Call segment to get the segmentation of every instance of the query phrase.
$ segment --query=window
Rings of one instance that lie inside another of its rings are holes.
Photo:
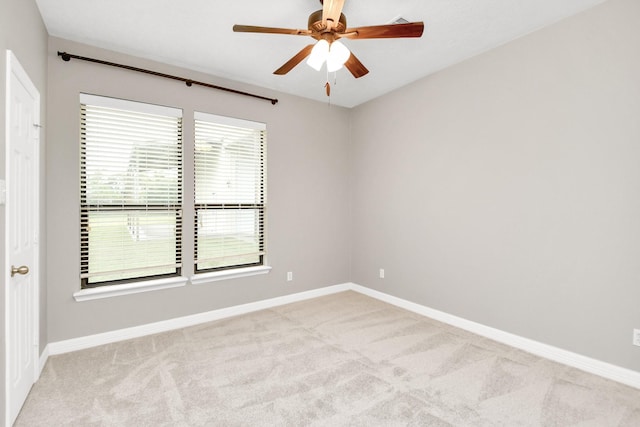
[[[97,96],[81,94],[81,174],[80,187],[81,209],[81,288],[86,288],[163,276],[181,275],[182,184],[182,110]]]
[[[264,124],[195,112],[195,146],[194,167],[195,211],[194,225],[195,235],[195,272],[202,272],[263,265],[265,253],[266,150],[266,128]]]

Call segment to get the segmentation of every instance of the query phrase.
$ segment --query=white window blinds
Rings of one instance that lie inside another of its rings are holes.
[[[195,272],[263,265],[265,252],[266,166],[266,129],[265,124],[195,112],[195,185]]]
[[[82,94],[80,98],[81,109],[81,276],[83,288],[152,277],[179,274],[181,266],[182,147],[182,111],[178,109]]]

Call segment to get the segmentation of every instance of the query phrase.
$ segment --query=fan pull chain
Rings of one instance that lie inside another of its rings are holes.
[[[331,105],[330,95],[331,89],[331,85],[329,81],[330,80],[330,76],[328,70],[327,73],[327,81],[325,84],[325,88],[327,95],[329,98],[329,105]],[[337,84],[337,72],[334,72],[333,75],[333,85],[336,86]]]
[[[326,93],[327,97],[329,98],[329,102],[328,105],[331,106],[331,86],[329,81],[330,79],[329,73],[327,68],[326,75],[326,82],[324,86]]]

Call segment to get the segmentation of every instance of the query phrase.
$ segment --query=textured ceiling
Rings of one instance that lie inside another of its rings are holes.
[[[313,42],[310,37],[264,34],[234,33],[231,26],[238,24],[306,29],[308,14],[322,7],[317,0],[238,0],[234,1],[196,0],[36,0],[50,35],[187,68],[316,100],[327,102],[323,87],[327,78],[326,71],[317,72],[303,62],[283,77],[271,74],[304,46]],[[371,72],[356,80],[344,68],[330,77],[332,85],[331,104],[353,107],[439,70],[565,18],[600,3],[605,0],[347,0],[343,11],[350,27],[387,24],[401,16],[409,21],[425,21],[425,33],[420,39],[350,40],[343,41]]]

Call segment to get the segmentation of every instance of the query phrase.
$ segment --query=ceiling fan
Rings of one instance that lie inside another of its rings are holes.
[[[308,17],[308,29],[294,29],[239,25],[233,25],[233,32],[244,32],[309,36],[317,40],[317,42],[306,46],[273,73],[279,75],[285,75],[301,62],[308,57],[308,64],[319,71],[326,61],[328,72],[336,71],[344,65],[356,79],[365,75],[370,71],[339,40],[343,38],[358,40],[363,39],[421,37],[424,29],[424,22],[413,22],[384,25],[348,28],[346,18],[342,12],[345,0],[320,0],[323,9],[314,12]],[[329,88],[327,83],[327,93]]]

